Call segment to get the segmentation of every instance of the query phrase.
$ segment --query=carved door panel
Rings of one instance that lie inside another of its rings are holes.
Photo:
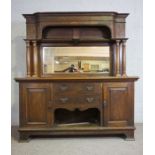
[[[133,115],[134,117],[134,100],[133,96],[134,92],[133,84],[132,82],[124,83],[112,82],[110,83],[104,83],[103,89],[104,103],[104,125],[107,126],[116,126],[130,126],[134,124]]]
[[[20,104],[20,111],[21,119],[20,124],[23,126],[41,126],[41,127],[45,126],[49,126],[51,121],[51,116],[49,111],[48,110],[48,104],[50,100],[51,96],[50,95],[50,85],[47,83],[25,83],[20,85],[22,90],[21,92],[22,94],[23,92],[22,97]]]

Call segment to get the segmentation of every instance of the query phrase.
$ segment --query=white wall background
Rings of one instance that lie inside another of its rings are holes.
[[[14,81],[14,77],[24,76],[26,72],[25,50],[25,44],[23,40],[26,36],[26,29],[25,20],[22,16],[22,14],[38,12],[55,11],[115,11],[121,13],[131,13],[127,18],[126,31],[126,35],[129,39],[127,43],[127,71],[128,75],[135,75],[140,77],[140,79],[135,85],[135,122],[143,122],[143,114],[142,110],[143,100],[143,96],[142,92],[143,86],[142,80],[143,76],[142,70],[143,62],[142,54],[143,49],[142,32],[143,26],[142,28],[143,11],[142,0],[39,0],[12,0],[12,48],[12,66],[12,102],[11,106],[12,110],[12,125],[19,125],[19,107],[18,109],[19,104],[18,97],[19,97],[18,92],[19,94],[18,84]]]

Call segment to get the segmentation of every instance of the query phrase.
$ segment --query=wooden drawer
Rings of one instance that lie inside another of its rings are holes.
[[[86,82],[82,82],[78,83],[54,83],[53,86],[53,91],[54,95],[58,95],[58,93],[61,94],[70,94],[68,95],[76,94],[76,95],[80,93],[83,94],[90,94],[95,93],[100,94],[102,90],[101,85],[101,83],[94,83],[88,82],[90,83]]]
[[[91,104],[100,104],[101,102],[101,95],[96,94],[86,95],[82,95],[78,94],[80,95],[76,95],[70,96],[72,95],[68,96],[70,95],[59,95],[54,97],[54,104],[88,104],[86,103]]]
[[[95,93],[96,94],[100,94],[102,90],[101,83],[81,83],[81,85],[79,85],[80,89],[80,92],[86,94],[90,94]]]
[[[73,88],[73,85],[75,87],[75,84],[71,83],[54,83],[53,86],[53,91],[54,95],[63,94],[61,93],[65,94],[68,93],[72,93],[73,92],[75,88]]]

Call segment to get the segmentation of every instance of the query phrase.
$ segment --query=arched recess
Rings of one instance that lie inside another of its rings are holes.
[[[88,40],[90,39],[92,40],[101,39],[110,39],[112,38],[112,34],[111,29],[107,26],[56,26],[58,27],[52,26],[47,26],[43,28],[42,33],[42,39],[74,39],[72,38]]]
[[[72,109],[68,110],[64,108],[59,108],[55,110],[54,115],[55,121],[54,119],[55,124],[77,123],[84,123],[86,122],[92,124],[90,123],[96,124],[100,124],[100,111],[96,108],[90,108],[83,110],[82,111],[78,109],[74,109],[74,110]]]

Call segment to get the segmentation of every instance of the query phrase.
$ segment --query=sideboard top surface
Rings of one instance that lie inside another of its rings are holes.
[[[27,81],[39,81],[37,82],[41,81],[39,82],[44,81],[86,81],[84,80],[89,81],[100,81],[107,82],[105,81],[112,82],[121,82],[125,81],[123,82],[135,81],[139,79],[140,78],[136,76],[128,77],[111,77],[107,76],[107,77],[102,76],[102,77],[97,76],[93,76],[83,77],[85,78],[81,77],[77,76],[78,77],[74,76],[76,77],[71,76],[65,77],[66,76],[60,77],[62,76],[57,77],[53,76],[54,77],[46,78],[42,77],[38,78],[33,77],[29,78],[16,78],[14,79],[18,82]]]
[[[120,13],[111,11],[107,11],[103,12],[102,10],[102,12],[98,11],[99,12],[36,12],[32,14],[23,14],[24,17],[28,16],[32,16],[36,15],[34,16],[40,15],[44,16],[45,15],[111,15],[109,16],[114,15],[121,15],[126,17],[130,14],[128,13]]]

